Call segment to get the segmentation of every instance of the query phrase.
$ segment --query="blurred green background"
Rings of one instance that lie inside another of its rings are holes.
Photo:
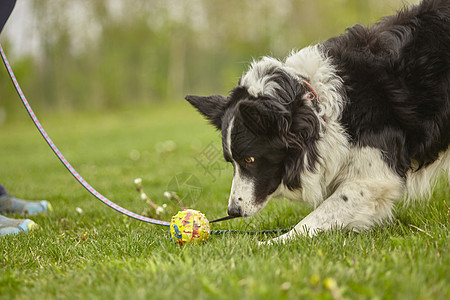
[[[24,90],[34,108],[41,112],[116,109],[148,103],[159,103],[169,101],[182,101],[185,94],[200,94],[227,93],[236,83],[252,59],[267,55],[283,58],[293,49],[298,49],[344,32],[345,28],[356,23],[370,24],[393,12],[409,2],[418,3],[414,0],[296,0],[177,0],[86,0],[80,1],[20,0],[0,39]],[[0,72],[0,124],[9,118],[14,118],[18,111],[22,109],[5,70]]]

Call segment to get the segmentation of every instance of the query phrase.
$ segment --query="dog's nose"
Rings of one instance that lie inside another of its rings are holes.
[[[234,217],[240,217],[241,215],[241,208],[239,206],[231,205],[228,208],[228,215]]]

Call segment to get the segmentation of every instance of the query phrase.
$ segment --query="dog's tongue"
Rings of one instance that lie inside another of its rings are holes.
[[[237,217],[230,216],[226,216],[224,217],[210,221],[210,223],[218,222],[227,220],[236,218]]]

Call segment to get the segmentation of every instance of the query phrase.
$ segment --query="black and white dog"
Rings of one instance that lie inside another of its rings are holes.
[[[267,57],[254,62],[227,98],[217,95],[207,97],[189,96],[185,98],[222,132],[224,158],[233,164],[234,174],[228,206],[228,215],[247,217],[259,212],[273,196],[282,196],[312,204],[316,208],[292,230],[274,240],[285,241],[297,235],[310,235],[334,228],[365,229],[391,218],[395,200],[425,199],[429,196],[442,170],[450,175],[450,0],[425,0],[421,4],[401,11],[368,28],[358,25],[349,28],[345,34],[293,53],[283,61]]]

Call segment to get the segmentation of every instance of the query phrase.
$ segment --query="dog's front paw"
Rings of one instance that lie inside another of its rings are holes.
[[[262,242],[258,242],[258,246],[268,245],[283,244],[290,241],[296,237],[298,235],[296,231],[293,230],[289,231],[289,232],[275,238],[271,239],[267,241]]]

